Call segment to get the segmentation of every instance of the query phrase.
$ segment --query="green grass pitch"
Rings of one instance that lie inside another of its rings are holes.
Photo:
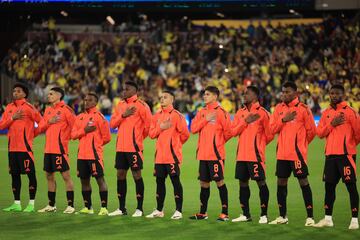
[[[198,163],[195,157],[197,136],[192,136],[183,148],[184,157],[181,178],[184,190],[183,220],[177,221],[169,220],[175,207],[171,182],[167,179],[167,194],[165,204],[165,218],[159,219],[133,218],[129,216],[121,217],[70,215],[61,214],[66,205],[64,186],[61,176],[57,173],[57,213],[43,214],[7,213],[0,210],[0,239],[35,239],[39,240],[44,239],[156,239],[268,239],[360,239],[360,231],[351,231],[347,229],[351,218],[348,194],[343,184],[338,185],[333,218],[336,227],[329,229],[304,228],[306,214],[300,188],[296,179],[291,177],[289,181],[288,194],[288,225],[261,225],[257,223],[260,210],[259,205],[258,189],[255,182],[251,182],[251,194],[250,205],[253,221],[248,223],[217,222],[216,219],[221,209],[218,190],[212,182],[208,211],[209,219],[204,221],[192,221],[187,218],[199,210],[199,184],[197,180]],[[324,142],[316,138],[310,145],[308,160],[310,174],[309,178],[312,189],[314,201],[314,212],[316,221],[323,217],[324,184],[321,180],[324,161]],[[239,187],[237,182],[234,178],[236,139],[231,139],[226,146],[225,181],[228,187],[229,195],[229,214],[231,218],[237,217],[241,211],[238,198]],[[155,194],[155,179],[152,175],[153,171],[153,161],[155,141],[147,139],[144,144],[145,161],[143,175],[145,186],[145,194],[144,207],[145,214],[149,214],[156,205]],[[5,208],[13,202],[13,197],[11,191],[11,180],[7,170],[7,140],[5,136],[0,136],[0,209]],[[109,212],[114,210],[119,206],[116,194],[116,172],[113,167],[115,154],[115,135],[111,135],[113,139],[105,148],[104,160],[105,164],[105,178],[109,188]],[[38,190],[35,205],[37,209],[44,207],[47,203],[47,187],[45,175],[42,169],[43,160],[44,135],[35,139],[34,144],[38,182]],[[275,158],[275,140],[267,147],[267,182],[270,190],[269,219],[271,220],[278,216],[276,197]],[[78,210],[83,206],[81,194],[80,182],[76,175],[76,160],[77,142],[70,142],[71,173],[75,184],[75,206]],[[128,173],[127,208],[130,216],[136,207],[135,189],[131,174]],[[92,196],[94,209],[97,214],[100,207],[97,183],[92,179],[93,192]],[[24,208],[28,201],[27,187],[28,183],[27,177],[23,175],[21,199]]]

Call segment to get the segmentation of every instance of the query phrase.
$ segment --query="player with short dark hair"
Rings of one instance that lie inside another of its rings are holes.
[[[151,112],[147,104],[143,101],[139,99],[137,94],[138,86],[135,82],[129,81],[124,83],[123,96],[124,100],[120,102],[116,108],[114,113],[111,118],[110,123],[111,128],[117,128],[118,132],[116,150],[115,168],[117,169],[117,190],[119,202],[119,208],[108,215],[110,216],[127,215],[126,204],[127,182],[126,183],[127,172],[130,168],[134,179],[136,188],[137,207],[132,217],[143,217],[144,182],[141,174],[141,170],[143,167],[143,140],[148,136],[151,120]]]
[[[264,224],[268,223],[267,212],[269,196],[269,191],[265,179],[265,149],[267,144],[272,141],[274,135],[270,132],[269,123],[270,115],[259,103],[258,99],[260,94],[259,89],[255,86],[248,86],[244,94],[244,107],[238,110],[234,118],[232,125],[232,130],[233,136],[238,136],[238,141],[236,169],[235,177],[239,180],[240,189],[239,196],[241,206],[243,213],[238,218],[231,220],[234,222],[247,222],[252,220],[249,208],[249,200],[250,196],[249,179],[256,180],[259,189],[261,213],[259,221],[260,224]]]
[[[63,100],[65,93],[63,89],[58,87],[52,87],[48,94],[48,103],[51,105],[45,109],[43,119],[40,123],[36,134],[38,134],[45,131],[46,137],[44,155],[44,172],[45,170],[48,186],[48,196],[49,202],[47,206],[42,209],[38,210],[38,212],[56,212],[55,200],[56,198],[56,187],[55,172],[60,172],[65,183],[67,202],[68,205],[64,212],[70,214],[75,212],[74,203],[74,188],[69,169],[70,169],[69,155],[68,150],[68,144],[71,137],[71,131],[75,121],[75,116],[74,112]]]
[[[218,100],[220,92],[215,86],[210,86],[205,89],[203,97],[206,106],[197,113],[191,124],[191,132],[195,134],[199,133],[197,153],[197,158],[199,161],[199,177],[201,189],[200,196],[201,205],[200,212],[190,217],[190,219],[198,220],[207,219],[207,206],[210,193],[210,181],[215,181],[219,191],[222,207],[222,211],[218,219],[220,221],[229,221],[228,210],[228,193],[227,188],[224,182],[224,171],[225,149],[225,144],[232,136],[230,115],[219,105]]]
[[[32,148],[35,130],[34,125],[35,122],[39,124],[42,119],[41,114],[36,110],[34,106],[27,102],[26,98],[29,96],[29,90],[25,85],[18,83],[13,86],[12,98],[13,96],[13,102],[7,105],[4,113],[0,122],[0,130],[8,129],[8,143],[9,169],[12,179],[12,188],[15,201],[10,207],[3,209],[5,211],[21,212],[22,210],[20,199],[21,181],[21,174],[27,174],[29,181],[29,190],[30,200],[28,206],[22,211],[26,212],[35,212],[34,204],[37,187],[37,181],[35,172],[34,157]]]
[[[71,138],[74,140],[79,139],[77,169],[77,174],[81,181],[83,198],[85,207],[78,212],[82,214],[93,214],[94,212],[92,206],[91,195],[92,191],[90,181],[91,176],[95,178],[99,187],[99,191],[101,203],[101,208],[98,215],[108,215],[107,205],[108,201],[108,189],[104,177],[104,172],[103,149],[106,144],[110,142],[111,138],[109,124],[100,111],[95,108],[98,102],[98,96],[94,93],[88,93],[84,98],[85,111],[77,116],[71,133]]]
[[[282,87],[282,98],[283,102],[276,105],[274,112],[271,117],[270,124],[270,129],[273,134],[278,134],[277,147],[277,164],[276,168],[277,182],[277,197],[280,216],[269,224],[288,224],[286,199],[287,197],[287,187],[288,179],[292,173],[297,178],[302,191],[304,201],[307,215],[305,226],[314,226],[312,193],[308,180],[307,153],[309,144],[316,135],[316,128],[313,116],[310,109],[304,104],[299,101],[296,84],[292,82],[286,82]]]
[[[189,133],[185,119],[181,113],[174,109],[173,105],[174,99],[174,94],[169,91],[163,91],[160,96],[161,109],[153,116],[149,133],[149,137],[153,139],[157,139],[156,144],[155,166],[154,173],[157,185],[156,192],[157,208],[150,214],[145,217],[149,218],[164,217],[163,209],[166,191],[165,181],[168,174],[170,178],[174,189],[176,209],[171,219],[177,220],[182,218],[183,189],[180,180],[180,166],[182,162],[182,145],[189,139]]]
[[[325,183],[325,217],[316,224],[315,227],[333,227],[334,225],[332,218],[333,207],[335,200],[336,186],[341,178],[349,193],[352,218],[350,222],[349,229],[359,229],[358,219],[359,199],[356,183],[356,147],[360,140],[360,127],[359,116],[344,100],[345,88],[341,85],[333,85],[330,90],[330,105],[322,114],[317,130],[317,135],[321,138],[326,138],[325,156],[326,156],[324,169],[323,180]]]

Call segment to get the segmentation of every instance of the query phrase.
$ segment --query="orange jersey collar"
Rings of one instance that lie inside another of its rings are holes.
[[[16,106],[19,106],[25,103],[26,101],[26,100],[24,97],[23,99],[15,100],[13,101]]]
[[[126,99],[125,98],[126,103],[130,103],[135,102],[138,98],[138,97],[136,94],[131,97]]]
[[[61,101],[59,102],[52,107],[55,109],[59,107],[61,107],[65,105],[65,102],[63,101]]]
[[[347,102],[345,101],[344,101],[340,102],[340,103],[336,105],[336,110],[340,109],[346,106],[347,106]]]
[[[300,101],[299,100],[297,96],[294,100],[293,100],[288,104],[285,103],[285,105],[287,105],[289,107],[293,107],[297,105],[297,103],[298,105]]]
[[[217,102],[212,102],[214,103],[210,103],[206,105],[206,108],[210,110],[212,110],[218,107],[219,105],[219,103]]]
[[[86,109],[86,113],[90,114],[93,113],[97,112],[97,110],[96,106],[94,107],[87,110]]]
[[[245,106],[246,109],[251,112],[252,111],[253,111],[259,107],[260,107],[260,103],[258,102],[254,102],[256,103],[252,103],[250,109],[247,108],[247,106]]]
[[[171,112],[174,108],[173,105],[171,105],[165,108],[162,108],[162,111],[166,113],[167,113]]]

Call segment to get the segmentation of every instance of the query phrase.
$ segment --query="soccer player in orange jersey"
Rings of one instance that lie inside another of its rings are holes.
[[[143,167],[143,140],[148,136],[151,120],[151,112],[147,104],[143,101],[139,99],[137,94],[138,86],[135,82],[127,81],[124,86],[123,95],[124,100],[120,102],[116,108],[114,113],[111,118],[110,123],[111,128],[117,128],[118,132],[116,148],[116,154],[115,167],[117,170],[117,190],[119,202],[119,208],[108,215],[110,216],[127,215],[126,207],[125,207],[127,188],[127,184],[126,179],[128,171],[130,168],[135,182],[137,203],[137,207],[132,217],[143,217],[144,182],[141,174],[141,170]]]
[[[21,178],[21,174],[27,174],[29,181],[29,190],[30,200],[28,206],[22,211],[26,212],[35,212],[34,204],[37,187],[37,181],[35,173],[34,156],[32,148],[34,136],[34,123],[40,123],[42,118],[40,113],[36,110],[34,106],[27,102],[26,98],[29,94],[28,88],[22,84],[18,83],[13,86],[13,102],[7,105],[7,106],[0,122],[0,130],[8,129],[8,141],[9,169],[12,179],[12,188],[15,201],[10,207],[3,209],[5,211],[14,211],[18,212],[22,210],[20,200]]]
[[[218,100],[220,93],[217,87],[212,86],[208,86],[205,90],[203,98],[206,106],[197,113],[191,124],[191,133],[199,133],[197,153],[197,158],[199,161],[199,177],[201,189],[200,196],[201,205],[200,208],[200,212],[190,217],[190,219],[198,220],[207,219],[207,206],[210,193],[210,181],[215,181],[219,191],[222,207],[222,211],[218,218],[219,221],[228,221],[228,193],[227,188],[224,182],[224,171],[225,149],[225,144],[232,136],[230,115],[219,105]]]
[[[72,128],[75,121],[75,115],[72,109],[64,103],[63,99],[65,94],[64,90],[58,87],[53,87],[48,94],[48,102],[50,106],[46,108],[43,119],[40,123],[38,129],[37,127],[38,132],[46,132],[45,150],[44,159],[44,170],[46,174],[48,186],[48,196],[49,202],[47,206],[37,212],[55,212],[56,208],[55,203],[56,189],[55,172],[60,172],[65,183],[67,202],[68,205],[64,212],[70,214],[75,212],[74,205],[74,191],[73,182],[70,175],[68,145],[70,138]]]
[[[234,222],[247,222],[252,220],[250,215],[249,204],[250,192],[249,183],[249,179],[256,180],[259,190],[261,213],[259,223],[264,224],[268,223],[267,212],[269,196],[269,191],[265,179],[265,150],[266,146],[274,137],[270,130],[269,126],[270,116],[268,112],[259,104],[258,100],[260,93],[259,89],[255,86],[248,86],[244,95],[244,107],[237,112],[232,123],[232,131],[234,136],[238,136],[238,141],[236,169],[235,177],[239,179],[240,189],[239,197],[241,206],[243,213],[238,218],[231,220]]]
[[[94,212],[92,205],[91,196],[92,190],[90,182],[90,178],[91,176],[95,178],[98,184],[101,203],[101,208],[98,215],[108,215],[107,205],[108,201],[108,189],[104,177],[103,147],[110,142],[111,138],[109,124],[105,118],[96,107],[98,100],[98,96],[94,93],[88,93],[84,98],[85,111],[77,116],[71,134],[71,138],[74,140],[79,139],[78,153],[77,170],[78,177],[80,178],[82,187],[82,193],[85,207],[79,211],[79,213],[86,214],[93,214]]]
[[[287,197],[287,187],[288,179],[292,173],[297,178],[302,191],[304,201],[307,215],[305,226],[314,226],[313,211],[313,204],[311,188],[307,177],[308,175],[307,158],[308,144],[312,141],[316,134],[316,128],[311,110],[304,104],[299,101],[296,84],[292,82],[286,82],[282,87],[282,96],[283,102],[276,105],[274,112],[271,117],[270,124],[270,129],[273,134],[278,134],[277,147],[277,163],[276,167],[277,183],[277,197],[280,216],[269,224],[288,224],[286,199]]]
[[[333,205],[335,201],[336,186],[340,179],[344,182],[349,193],[352,218],[350,222],[349,229],[355,230],[359,228],[358,218],[359,196],[356,184],[356,147],[360,140],[360,131],[359,116],[344,100],[345,88],[341,85],[333,85],[330,90],[330,106],[322,114],[317,130],[317,135],[321,138],[326,138],[325,156],[326,155],[323,178],[325,185],[325,217],[316,224],[315,227],[334,227],[332,219]]]
[[[174,99],[174,94],[169,91],[163,91],[160,98],[161,109],[153,116],[149,134],[150,138],[157,139],[156,146],[155,164],[154,175],[156,178],[157,187],[156,192],[157,208],[150,214],[146,216],[147,218],[164,217],[163,209],[166,192],[165,182],[167,175],[169,175],[174,188],[174,193],[176,206],[176,210],[172,216],[171,219],[177,220],[182,218],[183,189],[180,180],[180,166],[182,162],[182,145],[189,139],[189,133],[185,119],[181,113],[174,109],[173,105]]]

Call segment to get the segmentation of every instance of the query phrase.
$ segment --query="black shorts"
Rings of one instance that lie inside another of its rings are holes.
[[[98,161],[96,160],[84,160],[78,159],[77,162],[77,176],[82,179],[87,179],[91,177],[91,176],[96,178],[103,177],[104,175],[103,165]]]
[[[338,183],[340,179],[341,178],[344,183],[355,182],[356,182],[356,155],[329,155],[327,156],[326,157],[325,164],[324,168],[323,181],[331,183]]]
[[[65,156],[62,154],[53,154],[45,153],[44,158],[44,168],[43,170],[49,173],[52,173],[57,171],[60,172],[64,172],[69,170],[68,157],[69,156]]]
[[[198,179],[201,181],[209,182],[213,180],[217,182],[224,179],[224,160],[208,161],[210,160],[200,160],[199,163],[199,175]]]
[[[180,176],[180,168],[178,164],[155,164],[154,171],[154,175],[155,177],[166,178],[168,174],[171,177],[176,176]]]
[[[235,174],[235,178],[240,180],[241,181],[246,181],[250,179],[257,181],[265,180],[265,170],[262,163],[257,162],[237,161],[236,164]]]
[[[276,176],[279,178],[289,178],[291,174],[292,171],[295,178],[305,178],[309,175],[308,170],[307,164],[303,161],[299,160],[294,161],[292,160],[277,160],[276,171]]]
[[[33,158],[30,156],[28,152],[10,152],[8,153],[9,165],[9,173],[12,174],[24,174],[35,173],[35,167]]]
[[[134,171],[143,169],[143,162],[142,153],[136,152],[116,152],[115,168],[118,169],[128,170],[130,168]]]

